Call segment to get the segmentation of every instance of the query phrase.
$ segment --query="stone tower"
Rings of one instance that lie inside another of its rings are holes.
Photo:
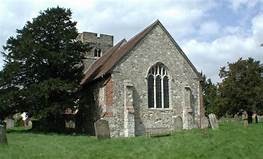
[[[79,40],[83,42],[84,43],[88,44],[93,48],[88,52],[86,53],[84,61],[84,72],[88,69],[91,64],[93,63],[105,53],[105,51],[113,46],[113,37],[112,35],[100,34],[89,32],[83,32],[78,35],[77,40]]]

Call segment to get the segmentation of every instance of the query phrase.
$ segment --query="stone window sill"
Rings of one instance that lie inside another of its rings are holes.
[[[171,108],[148,108],[148,110],[162,111],[171,110],[173,109]]]

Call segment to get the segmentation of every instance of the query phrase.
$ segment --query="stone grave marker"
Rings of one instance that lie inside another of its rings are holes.
[[[212,129],[217,129],[218,127],[218,121],[215,115],[216,114],[211,113],[210,115],[209,113],[209,122]]]
[[[180,116],[176,116],[175,118],[174,116],[174,128],[176,131],[184,129],[183,128],[183,122],[181,117]]]
[[[14,120],[10,118],[8,118],[5,120],[6,124],[6,129],[14,128]]]
[[[109,125],[108,121],[103,119],[101,119],[97,120],[94,124],[96,137],[99,139],[106,139],[110,138],[110,132]]]
[[[203,116],[201,119],[201,127],[202,129],[210,127],[209,126],[209,122],[207,117]]]
[[[5,125],[0,123],[0,144],[7,144],[6,130],[6,129]]]
[[[263,115],[261,116],[258,115],[258,122],[263,122]]]

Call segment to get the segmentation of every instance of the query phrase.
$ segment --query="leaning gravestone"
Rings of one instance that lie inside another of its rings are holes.
[[[101,120],[97,120],[94,124],[96,137],[99,139],[106,139],[110,138],[110,133],[109,124],[107,120],[99,119]]]
[[[212,129],[217,129],[218,127],[218,121],[215,115],[216,114],[209,114],[208,118],[209,116],[209,122]]]
[[[207,117],[203,116],[201,119],[201,127],[202,129],[210,127],[209,126],[209,122]]]
[[[174,127],[175,131],[182,130],[183,129],[183,125],[182,118],[180,116],[176,116],[174,119]]]
[[[5,125],[0,123],[0,144],[7,144],[6,130],[6,129]]]

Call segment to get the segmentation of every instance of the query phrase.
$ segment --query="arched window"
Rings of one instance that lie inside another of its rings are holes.
[[[148,89],[148,107],[151,108],[169,108],[169,80],[166,67],[161,63],[158,63],[153,66],[150,69],[148,73],[147,79]]]
[[[94,51],[94,57],[101,57],[102,55],[102,53],[100,48],[95,48]]]

